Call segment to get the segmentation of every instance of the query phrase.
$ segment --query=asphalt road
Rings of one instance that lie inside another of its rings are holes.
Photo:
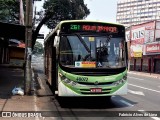
[[[55,111],[53,115],[53,113],[51,113],[50,118],[43,118],[47,120],[54,119],[65,119],[80,120],[78,119],[84,120],[88,119],[97,120],[97,119],[102,120],[106,119],[108,120],[112,119],[113,120],[144,120],[160,120],[160,117],[155,116],[160,114],[160,79],[158,79],[142,76],[132,74],[128,74],[128,94],[124,96],[113,96],[109,102],[106,98],[79,98],[61,99],[57,97],[51,96],[51,92],[49,92],[48,87],[44,79],[45,77],[43,73],[43,58],[41,57],[35,57],[32,61],[32,65],[36,70],[40,79],[41,84],[42,86],[47,92],[45,93],[49,100],[48,105],[49,106],[38,107],[38,110],[42,111],[46,110],[51,111]],[[149,117],[144,117],[145,115]],[[105,117],[107,116],[112,116],[110,117]]]

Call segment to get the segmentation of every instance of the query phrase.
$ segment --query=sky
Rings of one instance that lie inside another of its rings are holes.
[[[84,3],[88,5],[87,6],[90,10],[90,15],[85,19],[90,20],[96,20],[108,22],[116,22],[116,18],[117,4],[117,0],[84,0]]]
[[[95,20],[109,22],[116,22],[116,18],[117,4],[117,0],[84,0],[84,3],[87,4],[88,9],[90,9],[90,14],[91,15],[87,16],[86,20]],[[44,0],[40,1],[36,1],[35,3],[37,12],[38,11],[39,11],[44,8],[42,7],[43,5]],[[43,26],[40,31],[40,33],[44,34],[46,37],[46,35],[49,31],[47,27],[45,26]],[[39,41],[42,42],[42,40]]]

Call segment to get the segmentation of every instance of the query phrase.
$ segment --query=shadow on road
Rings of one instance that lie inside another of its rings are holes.
[[[104,109],[117,108],[130,107],[130,105],[126,104],[125,104],[121,102],[122,100],[127,102],[133,105],[137,103],[124,98],[120,96],[115,96],[110,98],[108,97],[56,97],[56,99],[57,99],[59,103],[62,108],[77,108],[94,109]]]
[[[66,108],[81,108],[94,109],[98,109],[111,108],[115,107],[115,105],[112,100],[111,98],[103,97],[57,97],[57,99],[61,107]]]

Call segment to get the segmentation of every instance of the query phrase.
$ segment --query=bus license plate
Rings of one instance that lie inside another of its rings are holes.
[[[102,92],[102,89],[100,88],[92,88],[91,87],[90,92]]]

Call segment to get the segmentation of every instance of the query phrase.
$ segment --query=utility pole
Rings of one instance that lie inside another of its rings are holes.
[[[26,0],[26,17],[25,24],[26,28],[25,37],[26,35],[25,40],[25,45],[26,43],[25,52],[25,64],[26,62],[25,67],[25,94],[27,95],[31,94],[31,83],[32,75],[31,66],[31,62],[32,46],[32,21],[33,11],[32,0]]]

